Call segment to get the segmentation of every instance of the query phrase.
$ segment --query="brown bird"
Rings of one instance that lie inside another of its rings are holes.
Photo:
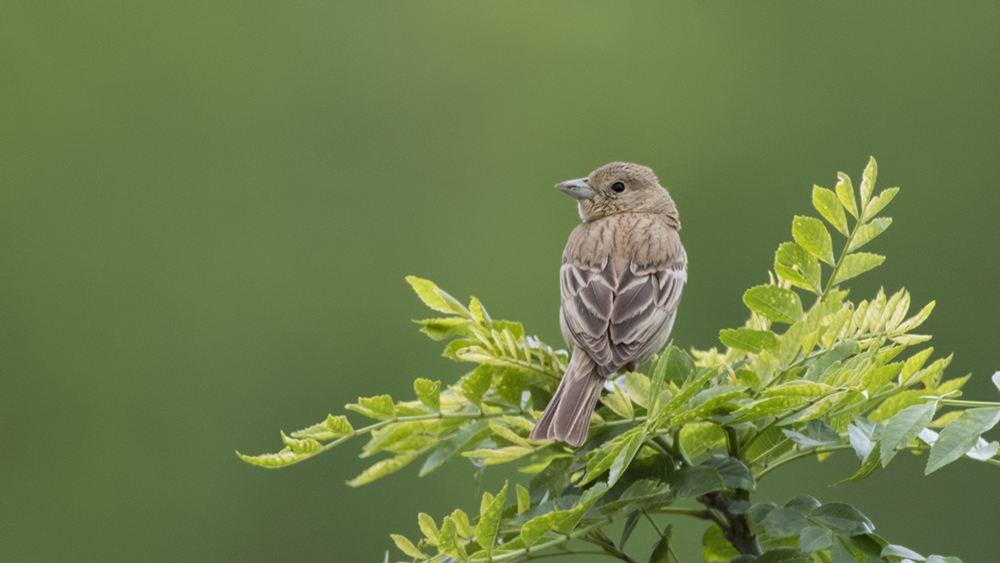
[[[591,415],[608,376],[624,368],[630,370],[652,358],[665,344],[671,331],[686,278],[687,257],[679,237],[680,222],[675,204],[650,168],[632,163],[613,162],[595,170],[586,178],[560,183],[555,186],[576,199],[582,221],[571,233],[563,254],[560,275],[561,302],[560,321],[563,336],[573,355],[555,394],[531,433],[531,440],[558,439],[574,446],[582,445],[587,437]]]

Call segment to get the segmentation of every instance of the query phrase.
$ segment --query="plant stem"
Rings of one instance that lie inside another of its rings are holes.
[[[762,469],[755,477],[758,483],[765,476],[772,471],[793,461],[804,458],[825,453],[849,449],[854,448],[848,444],[843,445],[824,447],[816,447],[801,451],[795,451],[778,458],[770,465]]]
[[[968,407],[972,408],[981,407],[994,407],[992,408],[1000,407],[1000,402],[973,401],[942,399],[939,399],[938,403],[945,406]]]

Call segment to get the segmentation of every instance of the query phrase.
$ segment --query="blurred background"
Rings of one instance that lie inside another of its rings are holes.
[[[884,266],[851,284],[855,300],[907,286],[917,307],[937,299],[937,308],[925,326],[939,355],[956,353],[948,376],[974,373],[965,396],[997,400],[989,376],[998,368],[1000,252],[995,225],[1000,202],[1000,6],[992,2],[703,3],[483,2],[82,3],[13,1],[0,3],[0,421],[0,561],[382,561],[394,532],[416,537],[418,511],[440,518],[456,507],[477,511],[481,492],[518,475],[496,470],[475,482],[471,465],[460,461],[418,480],[415,466],[357,490],[343,484],[373,461],[357,459],[360,441],[285,470],[267,471],[242,463],[233,452],[266,453],[280,449],[279,433],[309,426],[364,394],[410,398],[416,376],[453,381],[468,368],[440,357],[441,346],[419,334],[410,319],[430,316],[403,280],[408,273],[431,279],[459,298],[480,297],[495,317],[521,320],[530,331],[559,346],[557,268],[566,236],[579,220],[572,201],[551,187],[613,160],[651,165],[679,205],[691,272],[673,337],[681,347],[718,345],[717,330],[743,323],[742,291],[763,281],[794,214],[811,213],[812,184],[833,188],[839,169],[858,181],[870,154],[879,160],[878,188],[903,187],[888,211],[894,226],[867,249],[889,256]],[[862,483],[830,487],[858,467],[853,455],[790,466],[763,483],[756,498],[782,503],[798,493],[856,504],[888,539],[917,550],[984,562],[996,548],[984,525],[995,516],[1000,473],[984,464],[963,461],[923,478],[923,459],[906,456]],[[699,561],[703,523],[678,521],[674,541],[682,562]],[[641,525],[628,550],[644,562],[655,537]]]

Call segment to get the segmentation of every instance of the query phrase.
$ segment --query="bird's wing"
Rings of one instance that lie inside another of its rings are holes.
[[[643,357],[663,344],[663,331],[672,324],[686,277],[686,260],[681,246],[677,245],[681,257],[668,255],[652,264],[629,263],[617,274],[610,258],[602,266],[568,262],[561,268],[562,318],[569,337],[575,345],[583,347],[601,368],[602,375],[610,374],[628,363]]]

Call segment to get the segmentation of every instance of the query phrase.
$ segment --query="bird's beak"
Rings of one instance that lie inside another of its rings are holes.
[[[587,182],[587,178],[579,178],[581,179],[571,180],[554,185],[559,189],[565,193],[577,199],[591,199],[595,194],[594,190],[590,188]]]

